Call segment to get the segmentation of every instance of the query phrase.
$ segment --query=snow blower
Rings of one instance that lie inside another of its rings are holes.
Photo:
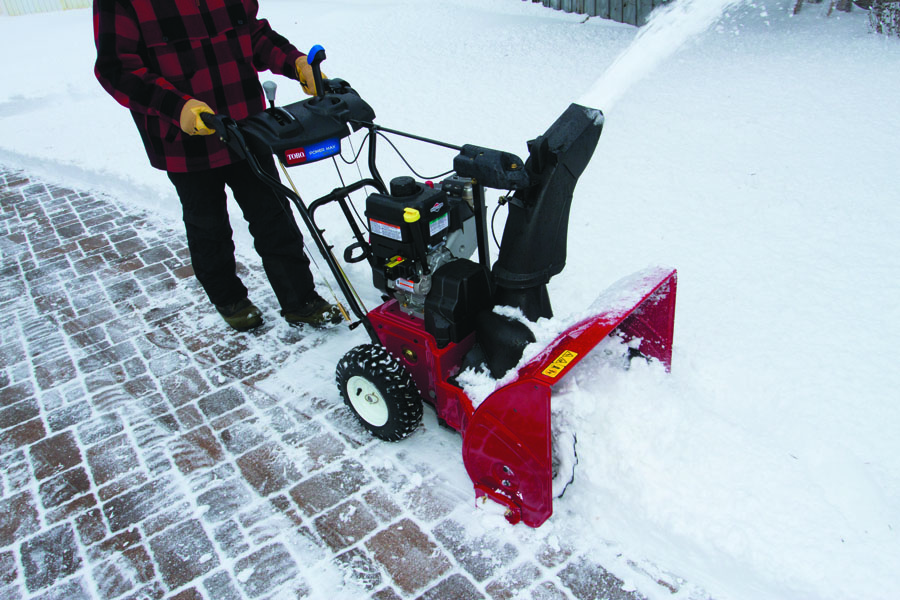
[[[654,268],[628,278],[604,295],[605,308],[565,330],[530,360],[522,361],[524,349],[536,339],[523,319],[533,322],[553,315],[546,284],[565,267],[569,211],[576,182],[590,161],[604,125],[601,111],[573,104],[540,136],[528,142],[528,161],[508,152],[472,145],[459,146],[376,125],[374,111],[345,80],[321,78],[324,50],[316,45],[309,54],[319,96],[276,108],[273,83],[264,85],[271,108],[239,122],[217,115],[204,115],[205,122],[239,155],[245,158],[261,182],[291,199],[345,298],[352,327],[363,325],[371,341],[348,351],[336,367],[336,381],[343,400],[365,428],[382,440],[397,441],[411,434],[423,419],[423,400],[434,408],[440,423],[461,433],[463,460],[478,497],[486,496],[505,507],[508,521],[538,527],[551,516],[553,497],[560,495],[574,475],[574,440],[557,444],[551,431],[551,391],[601,340],[614,335],[626,342],[630,352],[671,366],[676,271]],[[365,129],[370,176],[340,187],[306,205],[297,192],[261,170],[257,156],[275,155],[284,170],[339,155],[344,138]],[[400,175],[386,185],[376,166],[377,139],[392,134],[456,151],[451,174],[438,183]],[[316,221],[316,211],[332,203],[340,207],[355,240],[342,253],[345,264],[367,262],[384,303],[367,311]],[[495,264],[491,264],[485,188],[507,191],[509,212]],[[456,378],[469,368],[486,370],[507,382],[476,405]],[[364,224],[356,221],[349,194],[367,188]]]

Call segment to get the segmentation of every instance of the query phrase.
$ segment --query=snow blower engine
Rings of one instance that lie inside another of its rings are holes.
[[[260,181],[291,200],[330,270],[355,321],[350,326],[364,325],[371,342],[349,349],[336,367],[336,383],[345,403],[365,428],[381,439],[395,441],[410,435],[421,423],[423,401],[434,408],[439,422],[461,433],[463,461],[478,497],[486,496],[505,506],[507,520],[537,527],[552,515],[552,503],[572,480],[575,462],[574,436],[555,431],[551,423],[551,390],[598,344],[611,335],[622,339],[629,352],[670,366],[677,275],[673,269],[650,268],[622,280],[602,295],[602,308],[566,328],[552,341],[523,361],[525,348],[536,341],[528,323],[553,316],[546,283],[565,267],[569,213],[576,182],[590,161],[604,125],[602,112],[572,103],[544,134],[528,142],[527,162],[511,153],[473,145],[458,146],[377,125],[373,109],[343,79],[322,80],[320,66],[325,52],[318,45],[308,53],[320,96],[275,108],[273,84],[264,85],[271,108],[239,122],[217,115],[203,117],[235,153],[246,159]],[[257,156],[274,155],[285,169],[338,155],[344,138],[365,129],[370,176],[340,187],[307,204],[298,193],[261,169]],[[387,186],[376,168],[376,141],[388,133],[455,150],[452,175],[438,182],[418,181],[408,176],[394,177]],[[344,263],[368,262],[383,304],[367,310],[316,222],[316,211],[335,204],[343,212],[354,240],[343,250]],[[496,262],[491,263],[485,188],[506,191],[505,203],[509,210]],[[504,382],[483,400],[473,401],[458,382],[458,376],[468,368],[483,369]],[[372,190],[365,202],[365,223],[357,222],[349,195],[364,188]]]
[[[476,248],[472,181],[457,176],[449,177],[436,185],[432,182],[420,183],[407,175],[391,180],[389,194],[373,193],[367,197],[366,206],[373,264],[373,284],[386,294],[397,299],[402,311],[422,319],[435,312],[426,308],[426,301],[431,291],[434,273],[453,260],[469,258]]]

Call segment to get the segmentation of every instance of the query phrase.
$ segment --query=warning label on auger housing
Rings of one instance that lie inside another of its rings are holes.
[[[578,356],[578,353],[567,350],[565,350],[560,354],[559,354],[549,366],[542,371],[542,374],[548,377],[555,378]]]

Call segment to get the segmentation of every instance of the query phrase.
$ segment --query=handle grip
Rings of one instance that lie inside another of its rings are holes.
[[[226,117],[223,117],[217,114],[204,112],[200,114],[200,118],[207,127],[215,131],[221,141],[227,143],[229,142],[229,136],[225,121]]]
[[[215,131],[221,135],[222,135],[226,132],[223,123],[221,116],[211,113],[204,112],[200,114],[200,118],[207,127]]]
[[[370,252],[368,244],[364,242],[356,242],[346,247],[343,254],[345,262],[350,263],[358,263],[369,258]],[[355,254],[353,253],[359,250],[359,254]]]
[[[317,44],[311,48],[307,56],[307,62],[312,67],[314,80],[318,97],[323,98],[325,94],[321,69],[321,64],[326,58],[325,50],[322,46]]]
[[[268,80],[263,83],[264,94],[267,100],[270,104],[270,107],[274,108],[277,88],[277,85],[274,81]]]

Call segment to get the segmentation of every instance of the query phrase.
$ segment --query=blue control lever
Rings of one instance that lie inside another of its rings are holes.
[[[318,97],[323,98],[325,94],[321,69],[321,64],[326,58],[325,50],[322,46],[317,44],[311,48],[307,56],[307,62],[312,67],[314,80],[315,85]]]

